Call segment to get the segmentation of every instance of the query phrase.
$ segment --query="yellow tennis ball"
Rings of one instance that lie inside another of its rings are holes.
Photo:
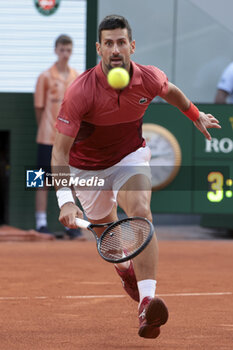
[[[108,74],[107,79],[110,86],[115,89],[122,89],[126,87],[129,83],[130,79],[128,71],[125,69],[120,67],[116,67],[116,68],[111,69]]]

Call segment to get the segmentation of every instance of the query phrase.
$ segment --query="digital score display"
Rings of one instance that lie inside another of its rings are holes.
[[[207,177],[208,182],[210,189],[207,193],[207,197],[210,202],[218,203],[222,201],[224,199],[224,195],[227,198],[232,198],[233,194],[232,187],[233,183],[233,179],[228,179],[224,180],[224,175],[220,172],[210,172]],[[228,189],[224,190],[224,184],[226,185]]]
[[[194,140],[195,144],[194,151],[193,163],[197,169],[195,172],[195,190],[193,194],[193,209],[194,213],[205,214],[233,214],[233,116],[233,106],[231,105],[222,106],[214,105],[208,105],[203,108],[199,106],[199,110],[203,110],[216,116],[219,121],[222,128],[220,129],[211,129],[210,131],[212,139],[210,141],[205,139],[196,129],[194,133]],[[203,186],[200,191],[200,182],[203,181]]]
[[[197,160],[194,169],[194,179],[192,189],[192,198],[193,212],[196,214],[233,214],[233,163],[231,167],[228,161],[224,161],[218,160],[219,164],[216,165],[216,161]]]

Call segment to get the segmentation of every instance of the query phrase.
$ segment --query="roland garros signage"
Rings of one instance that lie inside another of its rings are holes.
[[[38,11],[42,14],[47,16],[53,14],[58,8],[61,0],[34,0],[35,5]]]

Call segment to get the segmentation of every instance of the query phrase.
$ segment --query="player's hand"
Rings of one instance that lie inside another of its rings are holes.
[[[211,136],[207,130],[209,128],[221,128],[221,125],[220,127],[219,122],[213,115],[209,114],[205,114],[205,113],[200,111],[200,115],[199,117],[194,123],[194,124],[198,130],[199,129],[208,140],[211,140]]]
[[[66,203],[62,206],[60,211],[59,220],[64,226],[75,229],[77,226],[75,222],[75,218],[77,217],[82,219],[83,218],[83,214],[82,212],[77,205],[71,202],[67,202],[69,203]]]

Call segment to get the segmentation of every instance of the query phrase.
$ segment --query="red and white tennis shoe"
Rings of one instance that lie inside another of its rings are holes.
[[[121,279],[123,287],[130,297],[134,300],[138,302],[139,302],[139,294],[136,277],[135,274],[132,261],[130,259],[130,265],[128,269],[124,271],[121,271],[115,266],[117,272]]]
[[[152,298],[150,297],[145,297],[142,301],[139,308],[139,329],[138,333],[140,337],[149,338],[155,338],[159,336],[160,332],[160,326],[165,324],[168,319],[168,310],[163,300],[157,297]]]

